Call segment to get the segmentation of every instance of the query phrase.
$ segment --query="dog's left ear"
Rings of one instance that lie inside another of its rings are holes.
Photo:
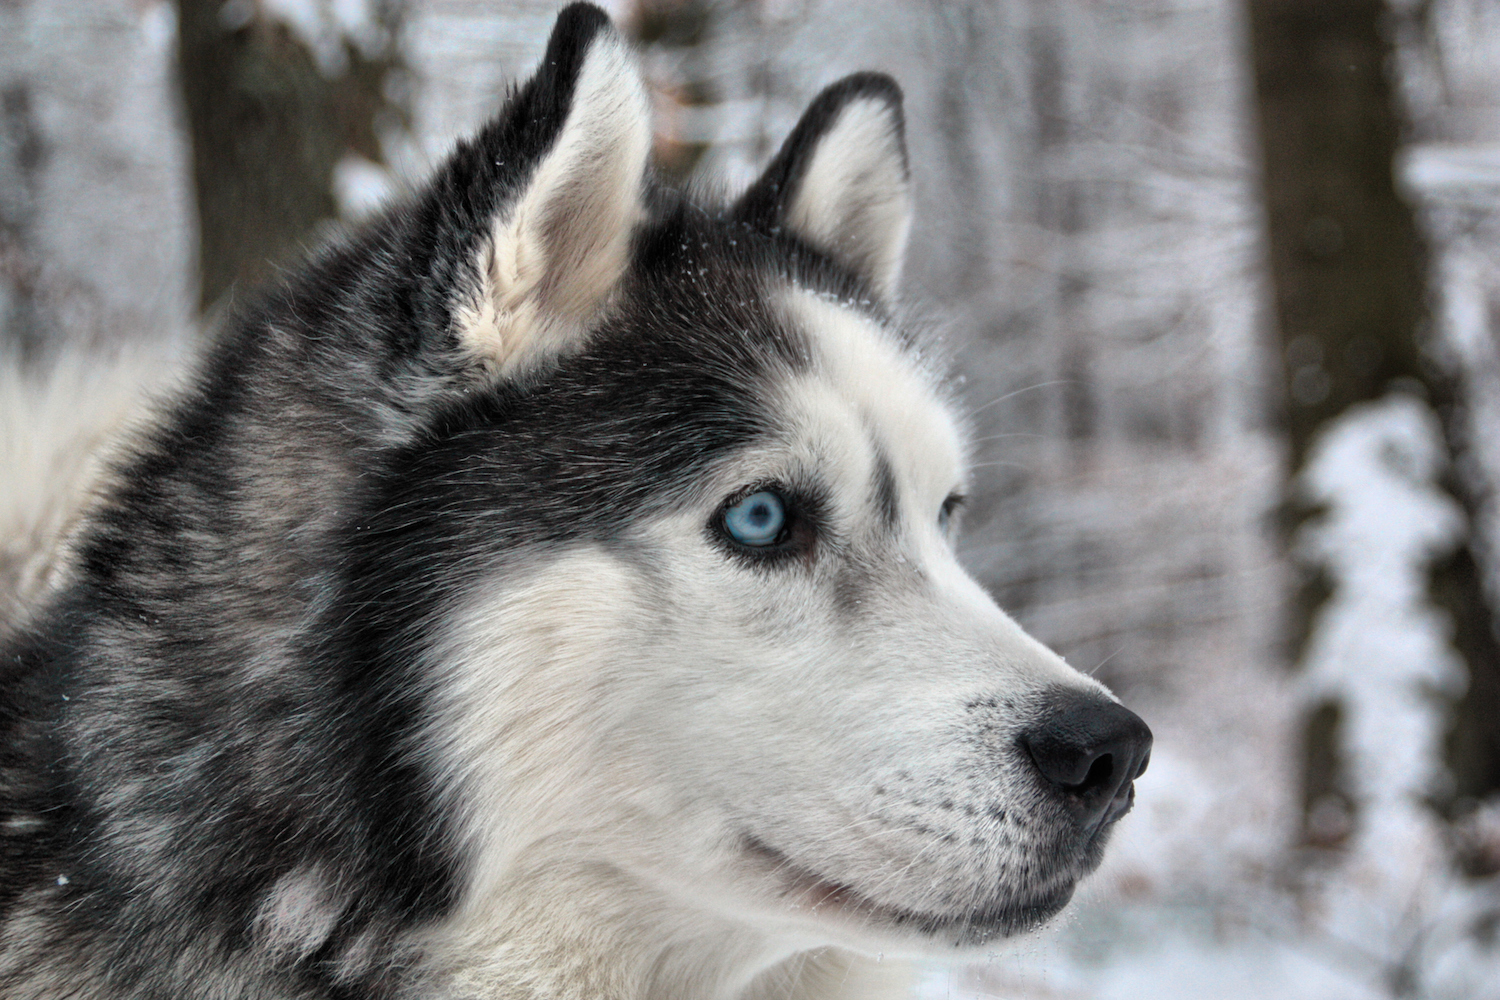
[[[519,183],[503,194],[477,249],[474,270],[477,281],[461,289],[452,311],[459,343],[491,369],[508,375],[554,356],[579,342],[625,272],[633,227],[643,218],[643,187],[651,143],[649,98],[629,46],[598,8],[580,2],[561,11],[539,72],[512,101],[508,113],[455,157],[451,171],[479,197],[489,197],[487,176],[520,170]]]
[[[883,301],[894,299],[910,223],[910,195],[901,90],[894,80],[883,74],[859,73],[831,85],[816,98],[759,180],[736,202],[734,218],[769,232],[781,227],[828,254],[860,276]]]

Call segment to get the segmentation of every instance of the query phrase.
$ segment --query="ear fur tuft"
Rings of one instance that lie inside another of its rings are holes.
[[[518,189],[497,210],[475,260],[478,282],[455,304],[454,319],[460,343],[490,368],[509,375],[564,352],[581,341],[593,318],[607,303],[627,265],[631,231],[643,215],[642,190],[651,142],[649,100],[631,51],[598,8],[576,3],[559,14],[542,68],[529,86],[557,91],[531,96],[545,104],[561,105],[563,118],[555,137]]]
[[[910,223],[910,195],[901,90],[894,80],[884,74],[860,73],[845,78],[825,89],[813,102],[764,173],[735,206],[735,217],[765,230],[782,227],[825,252],[863,278],[877,295],[888,302],[895,296]]]

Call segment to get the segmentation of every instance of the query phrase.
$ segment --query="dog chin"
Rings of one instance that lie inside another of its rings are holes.
[[[801,866],[777,850],[751,838],[746,841],[747,850],[774,873],[779,897],[796,909],[824,921],[853,929],[858,936],[878,938],[886,946],[903,943],[924,952],[971,949],[1037,928],[1059,912],[1071,899],[1078,879],[1086,870],[1073,875],[1059,874],[1041,885],[1008,889],[1001,897],[973,909],[938,913],[873,899],[852,886],[834,881]],[[1097,853],[1090,850],[1094,863],[1085,865],[1089,871],[1097,864]]]

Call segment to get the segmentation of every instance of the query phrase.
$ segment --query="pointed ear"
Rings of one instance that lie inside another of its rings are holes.
[[[608,301],[626,267],[632,228],[643,215],[642,190],[651,141],[649,100],[631,51],[598,7],[575,3],[559,15],[540,71],[512,101],[506,113],[467,152],[480,154],[475,173],[506,168],[505,160],[523,161],[519,182],[494,210],[473,263],[477,281],[459,295],[453,313],[459,342],[492,369],[509,374],[559,354],[581,341],[592,320]]]
[[[901,91],[895,81],[883,74],[863,73],[849,76],[825,89],[813,102],[765,172],[736,205],[734,213],[739,220],[770,232],[781,226],[828,254],[863,278],[879,297],[889,302],[895,295],[910,222],[910,196]]]

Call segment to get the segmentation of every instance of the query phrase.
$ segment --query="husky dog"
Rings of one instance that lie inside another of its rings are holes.
[[[475,139],[461,144],[424,189],[318,255],[232,321],[185,387],[122,455],[70,544],[67,571],[11,639],[0,667],[0,994],[7,998],[502,998],[520,1000],[894,996],[909,988],[897,959],[965,955],[1054,915],[1099,856],[1149,756],[1150,730],[1102,688],[1025,635],[957,564],[952,535],[965,484],[960,424],[894,308],[910,201],[899,89],[884,75],[851,75],[818,96],[762,177],[732,204],[703,204],[651,177],[648,98],[627,46],[597,8],[576,4],[561,13],[539,71]]]

